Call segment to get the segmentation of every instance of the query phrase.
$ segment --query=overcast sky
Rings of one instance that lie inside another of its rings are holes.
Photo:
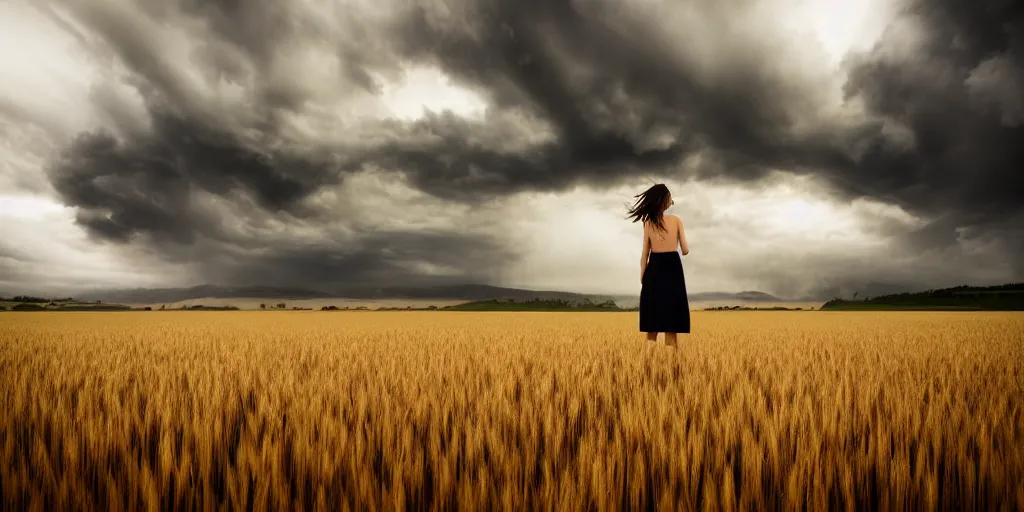
[[[690,292],[759,290],[790,298],[1024,281],[1024,16],[1018,3],[993,0],[720,0],[694,3],[669,0],[254,0],[243,2],[180,0],[3,0],[0,11],[0,293],[72,291],[84,287],[185,286],[204,283],[340,287],[468,282],[597,293],[638,293],[642,227],[625,220],[625,204],[654,182],[670,186],[692,250],[683,261]]]

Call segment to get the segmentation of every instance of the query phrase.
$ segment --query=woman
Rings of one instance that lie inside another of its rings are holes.
[[[683,269],[677,246],[683,255],[687,255],[689,250],[681,218],[663,213],[674,203],[669,190],[664,184],[656,184],[637,197],[637,201],[629,210],[629,217],[633,218],[633,222],[642,221],[644,229],[641,262],[641,290],[639,306],[639,331],[646,332],[648,341],[656,342],[658,333],[664,332],[666,345],[677,347],[676,333],[690,333],[690,314]]]

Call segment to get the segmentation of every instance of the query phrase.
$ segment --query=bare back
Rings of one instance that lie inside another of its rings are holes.
[[[685,243],[681,237],[683,232],[681,219],[674,215],[665,215],[662,221],[664,229],[660,229],[650,221],[644,222],[644,236],[649,240],[651,252],[672,252],[677,251],[680,246]]]

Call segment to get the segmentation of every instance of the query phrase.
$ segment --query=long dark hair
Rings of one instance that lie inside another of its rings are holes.
[[[644,222],[650,221],[661,230],[665,229],[663,225],[663,211],[665,204],[670,192],[666,185],[658,183],[652,186],[644,192],[634,197],[638,199],[628,210],[629,214],[627,218],[632,218],[634,223],[638,221]]]

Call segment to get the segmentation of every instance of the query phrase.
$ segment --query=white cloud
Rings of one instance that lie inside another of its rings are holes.
[[[82,130],[92,127],[97,120],[98,114],[91,99],[93,88],[103,81],[103,72],[84,50],[81,39],[70,33],[71,26],[61,26],[60,18],[47,15],[45,2],[35,6],[27,2],[12,1],[0,3],[0,62],[5,70],[0,85],[0,102],[8,102],[24,114],[22,119],[35,121],[52,136],[69,137]]]
[[[837,65],[847,52],[867,50],[880,36],[892,14],[895,0],[792,0],[789,14],[782,19],[782,24],[793,33],[810,32],[821,45],[821,49],[828,57],[833,65]]]
[[[93,243],[73,224],[74,210],[41,197],[0,195],[0,224],[3,228],[3,236],[0,240],[0,293],[60,293],[83,287],[128,287],[157,285],[180,277],[176,268],[164,266],[153,266],[149,259],[114,248]]]
[[[404,76],[396,83],[386,83],[382,89],[380,100],[393,115],[403,120],[410,121],[422,118],[427,111],[440,112],[448,110],[462,117],[481,119],[487,107],[486,102],[473,92],[460,87],[452,83],[451,79],[438,70],[424,67],[410,67],[404,71]]]

